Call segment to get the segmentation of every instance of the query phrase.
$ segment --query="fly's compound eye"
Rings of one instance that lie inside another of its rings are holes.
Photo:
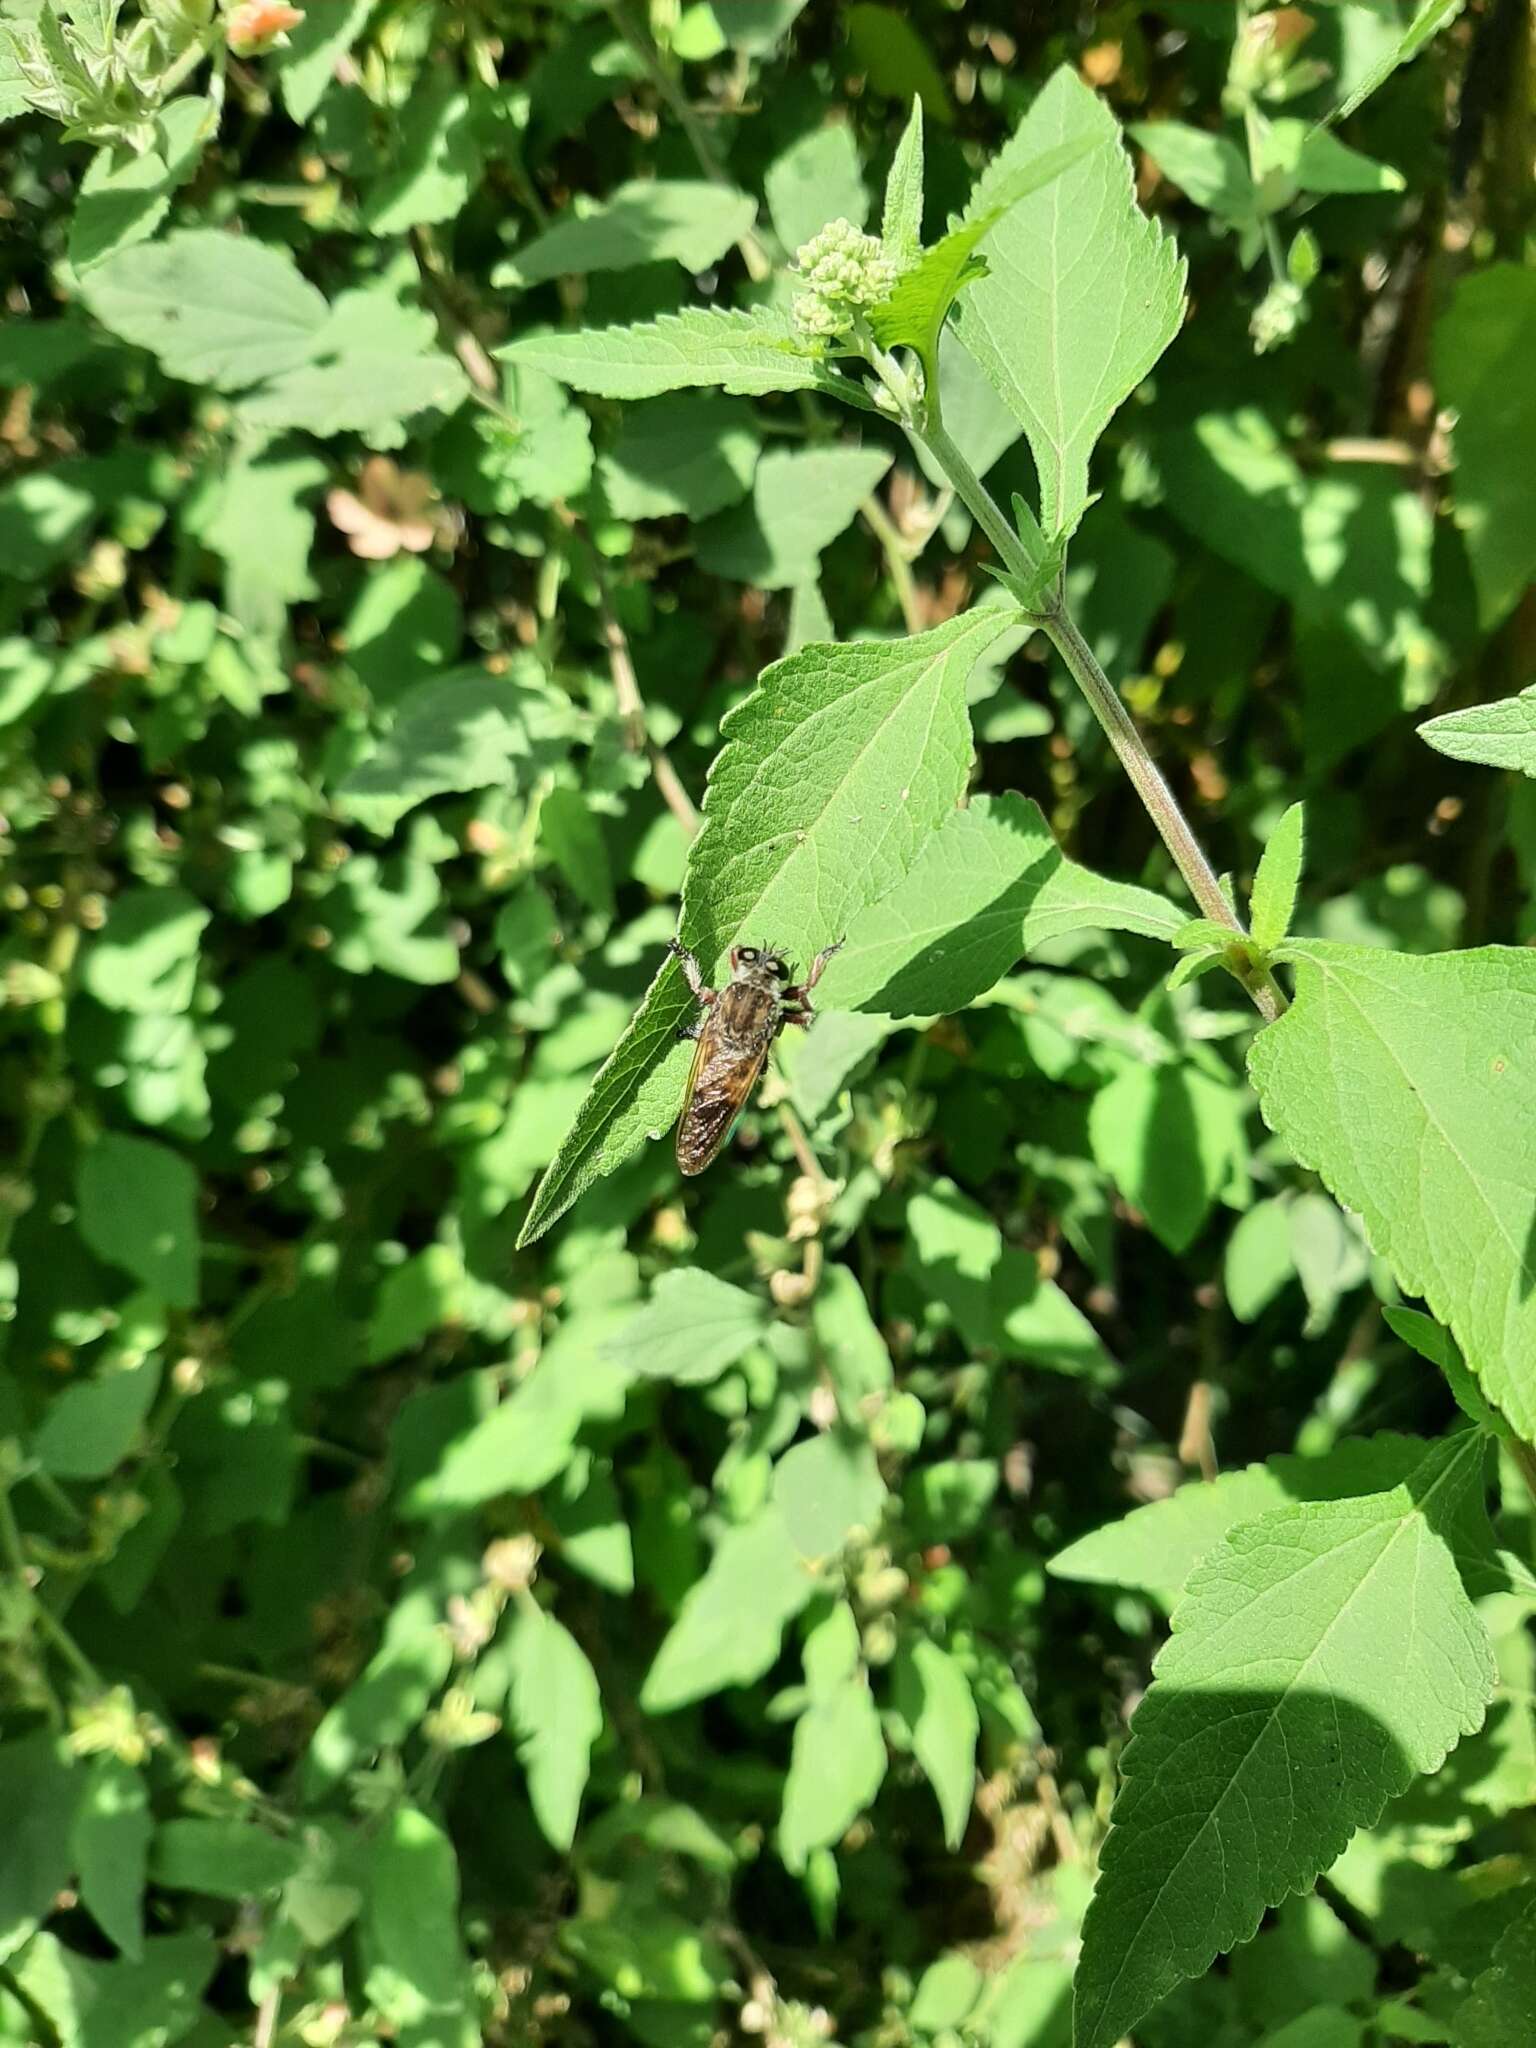
[[[742,962],[755,963],[759,956],[758,949],[749,947],[739,947],[737,951],[738,957]]]
[[[788,969],[783,959],[774,956],[768,958],[765,963],[767,971],[777,979],[787,979]]]

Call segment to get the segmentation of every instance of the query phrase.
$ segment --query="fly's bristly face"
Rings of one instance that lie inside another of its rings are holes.
[[[735,946],[730,949],[729,957],[733,984],[760,988],[776,997],[792,979],[792,968],[785,958],[768,947]]]

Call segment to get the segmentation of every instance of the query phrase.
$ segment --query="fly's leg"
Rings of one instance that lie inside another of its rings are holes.
[[[668,950],[678,958],[691,993],[697,1002],[706,1010],[717,1001],[717,992],[705,983],[698,963],[694,955],[674,938],[668,941]],[[676,1035],[679,1040],[695,1040],[702,1034],[703,1018],[696,1018],[678,1028]]]
[[[815,1017],[815,1011],[809,999],[809,991],[815,987],[830,960],[846,942],[841,940],[821,950],[815,958],[803,982],[786,987],[782,992],[779,1029],[790,1022],[803,1029],[808,1027]]]
[[[787,992],[792,994],[805,995],[817,984],[827,965],[835,954],[841,950],[847,940],[840,940],[822,949],[817,955],[805,979],[797,988]]]

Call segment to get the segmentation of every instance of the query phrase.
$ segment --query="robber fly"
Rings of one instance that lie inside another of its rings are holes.
[[[678,957],[691,992],[704,1014],[681,1028],[678,1035],[698,1042],[677,1130],[676,1153],[680,1170],[689,1177],[701,1173],[717,1155],[759,1078],[769,1046],[788,1022],[807,1027],[814,1015],[809,996],[841,941],[820,951],[802,983],[793,982],[791,964],[768,947],[734,946],[730,951],[731,980],[721,991],[707,985],[694,955],[673,939],[668,948]]]

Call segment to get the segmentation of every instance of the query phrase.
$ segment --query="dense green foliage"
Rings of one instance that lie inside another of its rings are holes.
[[[832,5],[829,0],[6,0],[0,11],[6,313],[0,359],[0,2042],[56,2048],[771,2042],[775,2047],[1516,2048],[1536,2025],[1536,929],[1525,900],[1536,857],[1536,217],[1531,13],[1519,0]],[[696,1010],[672,936],[718,981],[736,943],[836,954],[718,1161],[685,1182],[672,1155]]]

